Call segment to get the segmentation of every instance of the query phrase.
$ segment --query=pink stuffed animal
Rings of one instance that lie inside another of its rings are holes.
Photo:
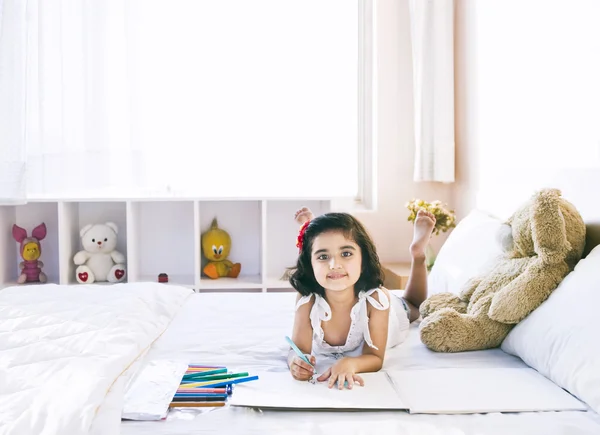
[[[43,223],[33,229],[31,237],[27,237],[27,231],[15,224],[12,229],[13,238],[20,244],[20,254],[24,261],[20,263],[21,274],[16,281],[20,284],[27,282],[35,282],[46,283],[47,277],[42,271],[43,263],[38,260],[41,255],[41,248],[40,241],[46,237],[47,232],[45,224]]]

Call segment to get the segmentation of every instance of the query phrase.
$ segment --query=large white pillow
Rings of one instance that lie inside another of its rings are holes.
[[[596,412],[600,412],[600,245],[591,251],[562,282],[546,301],[513,329],[500,346],[505,352],[519,357],[527,364],[592,407]]]
[[[428,291],[429,295],[445,292],[459,293],[462,287],[469,279],[484,272],[490,265],[503,252],[497,239],[497,234],[502,225],[500,220],[481,210],[473,210],[457,224],[441,248],[428,278]]]

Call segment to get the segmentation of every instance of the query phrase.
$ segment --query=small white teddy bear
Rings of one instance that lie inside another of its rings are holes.
[[[77,252],[73,260],[75,264],[79,266],[76,270],[76,279],[81,284],[90,284],[96,281],[100,282],[105,281],[113,283],[124,281],[125,275],[125,256],[116,250],[118,229],[116,224],[108,221],[106,224],[86,225],[80,232],[81,242],[84,250]]]

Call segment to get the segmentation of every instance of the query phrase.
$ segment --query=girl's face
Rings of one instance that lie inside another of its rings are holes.
[[[360,277],[362,265],[362,256],[360,247],[353,241],[345,237],[343,233],[336,231],[319,234],[313,241],[311,256],[311,262],[316,280],[323,288],[333,291],[342,291],[353,287]]]

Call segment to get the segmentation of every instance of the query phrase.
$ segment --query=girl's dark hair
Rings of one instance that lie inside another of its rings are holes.
[[[330,231],[341,231],[346,238],[354,241],[360,248],[362,256],[361,274],[354,288],[356,296],[360,292],[383,286],[384,274],[373,241],[364,227],[355,217],[347,213],[337,213],[331,212],[319,216],[310,221],[302,238],[303,245],[298,257],[296,266],[289,277],[289,282],[303,297],[315,293],[321,296],[325,295],[324,289],[316,280],[312,266],[311,259],[312,246],[315,238],[322,233]]]

